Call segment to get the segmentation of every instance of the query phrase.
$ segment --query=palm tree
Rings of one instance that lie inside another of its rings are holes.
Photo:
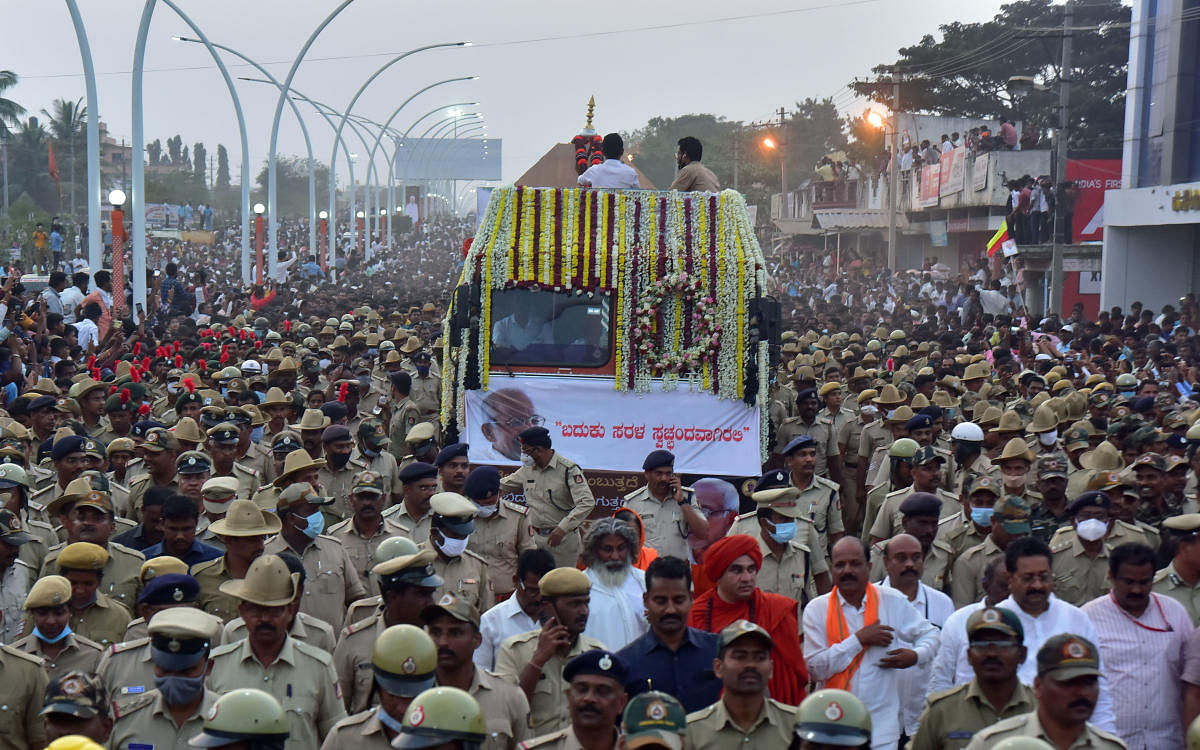
[[[81,98],[74,101],[59,99],[54,100],[51,106],[52,112],[42,109],[42,114],[48,119],[48,129],[58,147],[68,159],[69,168],[66,172],[68,178],[70,199],[69,203],[71,214],[75,214],[76,180],[76,167],[79,154],[83,149],[82,138],[87,119],[87,109]]]
[[[16,123],[19,117],[25,113],[25,109],[14,101],[4,97],[4,93],[18,82],[18,74],[8,70],[0,70],[0,156],[3,186],[2,207],[6,214],[8,209],[8,176],[7,142],[10,136],[9,123]]]

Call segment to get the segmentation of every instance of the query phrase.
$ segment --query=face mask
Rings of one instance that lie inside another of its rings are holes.
[[[377,715],[381,723],[383,724],[398,734],[402,734],[402,721],[395,719],[380,706],[377,711]]]
[[[959,443],[955,445],[954,454],[956,462],[960,465],[965,465],[970,459],[973,454],[978,450],[978,446],[972,443]]]
[[[373,458],[379,456],[380,454],[378,451],[372,450],[369,448],[364,446],[360,448],[363,455],[369,458]]]
[[[1086,541],[1096,541],[1104,537],[1108,529],[1106,523],[1097,519],[1087,519],[1077,523],[1076,528],[1077,533],[1080,538]]]
[[[256,444],[261,442],[263,435],[263,426],[259,426],[252,428],[251,433],[251,441]]]
[[[204,691],[204,675],[194,677],[172,676],[155,677],[155,685],[162,695],[166,704],[170,706],[186,705],[196,699]]]
[[[347,464],[350,458],[350,453],[332,453],[327,456],[328,463],[335,468],[342,468]]]
[[[33,633],[37,639],[50,644],[55,644],[61,641],[73,632],[68,624],[57,637],[49,638],[42,634],[39,629],[35,626]]]
[[[793,520],[792,522],[779,523],[775,524],[775,530],[769,534],[776,543],[783,544],[789,542],[795,537],[796,531],[796,524]]]
[[[362,386],[369,386],[371,379],[369,375],[364,375],[357,378],[358,383]]]
[[[443,537],[438,546],[441,552],[448,557],[459,557],[466,550],[469,537],[460,539],[448,537]]]
[[[416,369],[419,376],[423,377],[427,376],[430,370],[429,366],[417,366]]]
[[[377,356],[378,354],[378,349],[374,348],[368,348],[367,352],[368,352],[369,356],[373,358]]]
[[[973,523],[982,528],[990,527],[993,513],[993,508],[983,508],[971,507],[971,518]]]
[[[1038,440],[1041,445],[1047,447],[1053,446],[1056,442],[1058,437],[1058,432],[1055,430],[1050,432],[1038,433]]]
[[[173,381],[168,383],[166,388],[169,394],[176,395],[179,389],[178,382]]]
[[[895,412],[894,408],[886,411],[885,416],[886,419],[892,419],[893,416]]]
[[[533,457],[528,454],[522,453],[520,459],[523,466],[532,468],[534,465]]]
[[[228,388],[224,387],[220,389],[223,400],[228,398]]]
[[[318,363],[321,370],[328,368],[331,363],[331,360],[327,358],[318,359]]]
[[[499,506],[498,504],[486,505],[477,505],[477,513],[479,517],[486,518],[493,516],[498,512]]]
[[[314,539],[323,532],[325,524],[324,515],[318,511],[307,517],[307,526],[301,531],[310,539]]]

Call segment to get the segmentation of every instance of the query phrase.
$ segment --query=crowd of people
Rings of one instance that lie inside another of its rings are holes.
[[[416,748],[807,748],[1185,748],[1200,739],[1200,504],[1197,300],[1030,320],[1005,269],[982,263],[968,275],[928,268],[895,276],[870,257],[835,258],[788,248],[771,268],[783,317],[767,409],[771,450],[760,475],[736,490],[731,478],[679,476],[669,450],[646,454],[638,487],[615,509],[596,504],[584,468],[556,450],[551,431],[527,418],[508,421],[522,464],[508,473],[473,462],[472,449],[442,425],[442,320],[473,222],[431,217],[392,244],[373,237],[355,247],[341,226],[326,267],[308,248],[304,221],[283,221],[276,266],[261,284],[241,285],[238,226],[217,228],[212,247],[153,238],[148,259],[151,307],[134,322],[108,271],[58,273],[35,295],[10,274],[0,291],[0,496],[0,671],[0,745],[18,750],[205,746],[334,750],[357,746]]]

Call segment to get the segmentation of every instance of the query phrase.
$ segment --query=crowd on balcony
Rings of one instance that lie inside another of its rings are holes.
[[[1050,242],[1054,235],[1055,206],[1058,201],[1063,200],[1063,215],[1062,242],[1071,243],[1071,229],[1078,189],[1071,180],[1054,185],[1048,176],[1043,175],[1036,178],[1025,174],[1020,178],[1009,181],[1007,185],[1010,192],[1006,206],[1008,226],[1012,237],[1018,245],[1034,245]]]

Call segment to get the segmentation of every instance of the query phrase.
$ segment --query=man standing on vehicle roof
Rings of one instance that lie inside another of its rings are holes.
[[[606,161],[590,167],[578,177],[579,184],[584,187],[622,189],[640,189],[637,171],[620,159],[625,149],[620,134],[610,133],[603,137],[602,150]]]
[[[582,472],[576,464],[552,449],[549,430],[539,426],[525,429],[518,436],[520,441],[522,466],[501,480],[501,491],[523,491],[530,510],[528,518],[537,546],[550,551],[559,566],[574,566],[577,561],[581,542],[577,529],[595,507],[595,500]]]

